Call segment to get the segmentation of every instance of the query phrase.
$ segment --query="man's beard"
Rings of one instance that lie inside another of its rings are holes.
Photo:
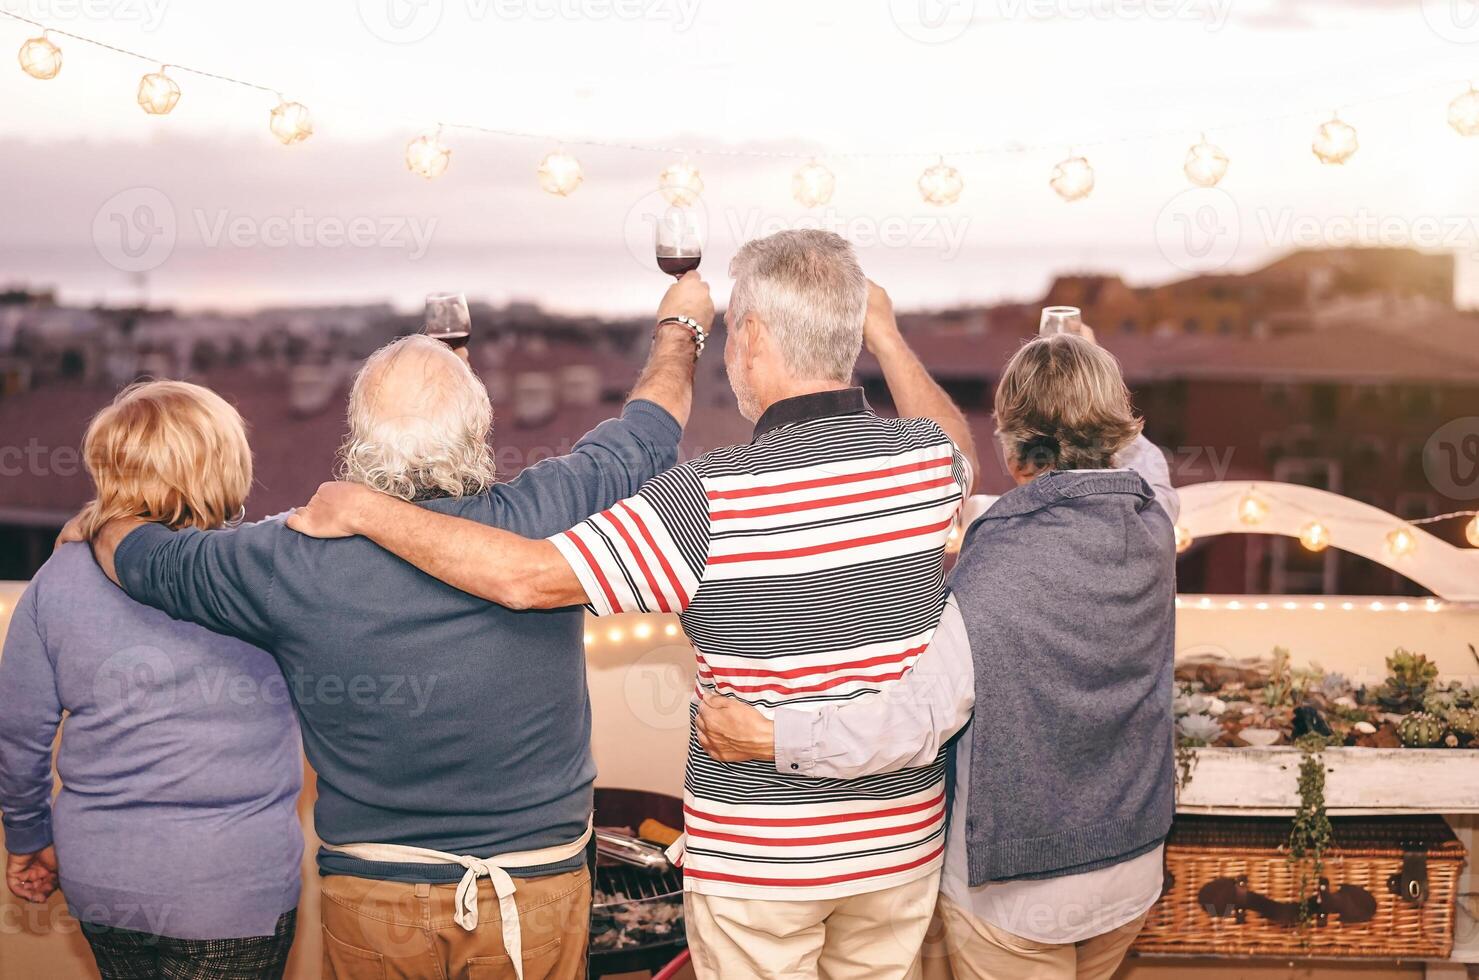
[[[747,381],[734,369],[726,363],[726,373],[731,387],[736,398],[737,406],[741,416],[753,423],[758,420],[760,412],[754,393]]]

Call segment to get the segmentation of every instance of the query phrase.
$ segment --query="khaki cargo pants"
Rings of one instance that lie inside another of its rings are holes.
[[[456,884],[412,884],[334,875],[321,878],[324,957],[323,977],[333,980],[514,980],[514,968],[504,947],[498,899],[488,878],[478,880],[480,920],[475,931],[466,931],[454,922]],[[592,889],[588,870],[538,878],[516,878],[515,900],[521,915],[524,980],[583,980],[585,975]]]

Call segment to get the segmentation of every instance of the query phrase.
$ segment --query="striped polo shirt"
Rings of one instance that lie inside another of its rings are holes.
[[[575,570],[596,613],[677,612],[697,657],[697,689],[737,698],[770,715],[778,704],[793,708],[854,699],[904,675],[929,643],[946,599],[941,556],[969,480],[967,463],[936,423],[927,420],[882,418],[870,411],[859,388],[787,398],[764,413],[751,444],[721,449],[667,471],[645,484],[639,493],[552,539]],[[685,784],[685,888],[708,895],[796,900],[844,897],[905,883],[932,874],[941,864],[945,812],[943,755],[930,766],[846,781],[777,773],[771,762],[719,763],[701,750],[691,729]]]

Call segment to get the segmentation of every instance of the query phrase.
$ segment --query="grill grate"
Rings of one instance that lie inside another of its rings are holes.
[[[627,896],[628,901],[596,902],[593,909],[615,909],[639,903],[680,898],[682,893],[682,873],[676,869],[658,872],[622,864],[597,866],[596,889],[607,896],[621,894]]]

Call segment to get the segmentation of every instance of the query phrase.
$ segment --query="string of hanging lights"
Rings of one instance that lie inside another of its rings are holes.
[[[676,208],[694,205],[703,191],[703,179],[687,154],[802,159],[791,180],[792,197],[805,208],[828,205],[837,189],[837,178],[820,158],[936,158],[919,176],[916,187],[925,203],[943,207],[958,203],[966,185],[960,170],[945,158],[1052,150],[1051,145],[1028,146],[1016,143],[962,148],[944,154],[913,151],[811,153],[727,147],[686,150],[675,147],[590,138],[555,141],[546,135],[463,123],[441,123],[411,140],[406,146],[406,168],[429,181],[447,173],[452,151],[443,141],[443,130],[477,132],[505,137],[669,154],[682,158],[660,171],[659,192]],[[170,70],[257,90],[277,97],[269,116],[269,131],[286,146],[302,142],[315,133],[312,118],[304,104],[288,100],[273,88],[240,78],[170,63],[141,77],[136,101],[150,115],[169,115],[179,102],[183,92]],[[63,68],[63,53],[55,37],[75,41],[153,64],[161,63],[141,53],[53,27],[0,8],[0,16],[39,28],[40,33],[23,41],[17,56],[23,72],[37,80],[54,80]],[[1187,132],[1182,128],[1140,133],[1082,144],[1053,167],[1047,184],[1066,203],[1089,197],[1095,188],[1095,172],[1083,149],[1177,136]],[[1343,165],[1360,148],[1356,129],[1336,113],[1316,127],[1311,150],[1324,165]],[[560,146],[541,159],[535,171],[540,188],[554,197],[569,197],[584,183],[584,171],[577,159]],[[1219,146],[1208,142],[1205,133],[1188,150],[1182,168],[1190,183],[1200,187],[1215,187],[1229,171],[1229,155]],[[1448,103],[1447,122],[1462,137],[1479,136],[1479,93],[1472,84]],[[1289,112],[1275,117],[1231,123],[1225,129],[1296,119],[1303,113]],[[1365,100],[1375,102],[1430,90],[1431,86]]]
[[[1390,558],[1399,559],[1415,553],[1419,538],[1412,532],[1415,527],[1467,517],[1469,521],[1465,526],[1465,539],[1471,546],[1479,548],[1479,510],[1463,510],[1422,518],[1416,518],[1398,522],[1385,536],[1385,548]],[[1254,529],[1269,518],[1271,503],[1294,510],[1308,510],[1299,505],[1273,497],[1265,491],[1252,487],[1243,492],[1236,501],[1236,515],[1241,524]],[[1298,537],[1303,547],[1315,554],[1325,550],[1334,542],[1330,527],[1315,514],[1299,528]],[[1194,542],[1193,536],[1185,526],[1178,524],[1175,530],[1176,548],[1179,554],[1189,549]],[[1372,523],[1362,519],[1360,523]]]

